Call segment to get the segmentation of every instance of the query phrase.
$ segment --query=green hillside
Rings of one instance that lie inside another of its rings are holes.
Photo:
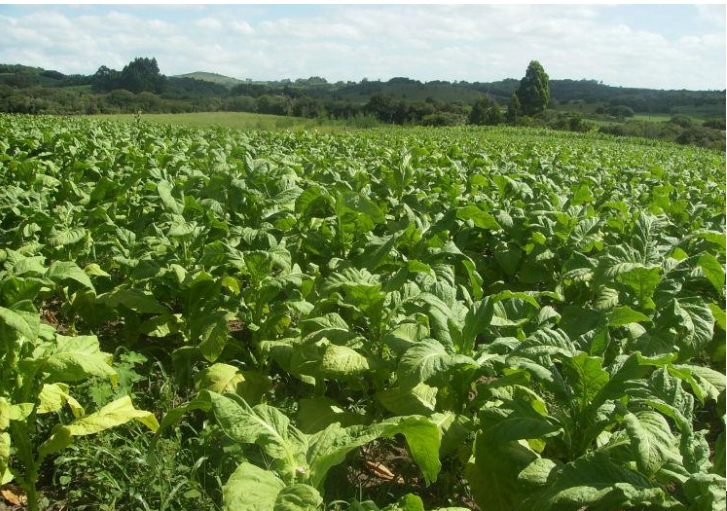
[[[211,72],[198,71],[179,75],[175,77],[184,78],[189,78],[219,84],[230,88],[239,84],[244,83],[244,81],[242,80]]]

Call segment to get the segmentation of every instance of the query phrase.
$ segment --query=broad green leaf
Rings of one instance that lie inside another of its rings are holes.
[[[475,226],[482,229],[495,230],[501,229],[501,227],[493,216],[489,213],[481,209],[475,205],[470,205],[457,209],[457,218],[464,220],[471,220]]]
[[[687,370],[694,380],[694,384],[700,387],[700,393],[709,398],[715,400],[719,398],[720,393],[725,391],[727,384],[725,375],[708,367],[689,364],[684,365],[678,365],[674,366],[675,370]]]
[[[441,434],[440,455],[442,457],[447,456],[461,448],[468,445],[467,438],[472,431],[474,426],[473,422],[465,415],[448,412],[432,414],[430,418],[439,429]]]
[[[399,385],[403,388],[412,388],[421,383],[443,382],[448,375],[453,369],[467,365],[477,365],[472,358],[461,355],[448,353],[443,345],[433,339],[424,339],[404,353],[400,359],[397,371]]]
[[[690,478],[684,485],[684,493],[690,502],[689,511],[723,511],[727,505],[725,486],[726,487],[725,477],[714,474],[694,474]]]
[[[6,484],[6,478],[10,479],[8,472],[8,464],[10,459],[11,447],[11,441],[10,434],[4,431],[0,430],[0,484]]]
[[[545,414],[533,408],[532,404],[521,400],[509,402],[504,408],[483,409],[481,416],[482,435],[480,441],[493,444],[504,444],[511,441],[537,439],[554,434],[561,429],[560,425]]]
[[[172,196],[173,186],[166,181],[161,181],[157,183],[157,191],[160,198],[165,209],[171,213],[181,215],[183,211],[183,206]]]
[[[466,467],[465,474],[476,503],[484,511],[512,511],[518,498],[518,474],[537,458],[536,453],[516,442],[509,442],[503,443],[487,441],[481,434],[475,439],[474,452],[474,461],[470,461]]]
[[[535,491],[517,506],[516,510],[563,511],[576,511],[584,508],[602,511],[616,511],[648,505],[657,506],[666,509],[681,509],[680,504],[669,497],[662,488],[642,474],[613,463],[606,455],[599,453],[590,453],[562,467],[554,466],[545,483],[539,491]],[[543,475],[538,473],[531,487],[543,481]],[[530,475],[527,470],[522,476],[526,477]],[[524,485],[532,482],[523,480]]]
[[[145,314],[163,314],[168,313],[167,309],[159,303],[151,293],[136,289],[119,289],[98,297],[98,299],[111,308],[117,308],[120,304],[135,312]]]
[[[48,239],[48,244],[52,247],[56,248],[75,244],[83,240],[87,236],[88,232],[85,228],[66,228],[62,230],[54,230]]]
[[[195,377],[195,390],[208,390],[219,394],[228,393],[235,393],[241,396],[246,402],[254,404],[259,403],[263,396],[272,386],[272,380],[267,376],[255,371],[244,371],[228,364],[216,363],[200,372]]]
[[[369,360],[354,350],[345,346],[341,346],[329,344],[324,351],[320,366],[320,372],[324,377],[337,378],[356,377],[369,371]]]
[[[182,322],[181,315],[161,314],[144,322],[140,327],[140,331],[150,337],[154,337],[161,338],[170,336],[178,333],[183,323]]]
[[[27,339],[33,341],[38,337],[40,326],[40,320],[37,313],[27,312],[23,310],[14,310],[3,307],[0,307],[0,323],[18,334],[23,336]]]
[[[305,484],[294,484],[285,488],[278,493],[274,506],[273,511],[314,511],[322,504],[323,500],[318,491],[314,488]]]
[[[608,325],[612,327],[619,327],[630,323],[650,321],[650,318],[644,314],[634,310],[627,306],[614,308],[609,314]]]
[[[698,263],[704,274],[720,295],[724,295],[725,289],[725,272],[724,268],[714,256],[708,253],[704,253],[699,257],[699,261]]]
[[[56,335],[56,344],[44,356],[34,359],[29,359],[24,362],[31,366],[36,367],[48,374],[47,382],[80,381],[90,377],[108,378],[114,385],[118,377],[116,372],[111,365],[111,355],[101,351],[96,336],[85,336],[69,337]]]
[[[676,439],[672,434],[668,423],[662,415],[653,411],[643,411],[635,413],[627,413],[624,418],[627,432],[631,441],[632,449],[636,456],[637,467],[640,473],[650,477],[657,473],[664,464],[675,457],[674,451],[678,452]]]
[[[234,316],[226,311],[216,311],[216,312],[206,315],[201,327],[199,329],[199,348],[205,358],[210,362],[216,361],[222,353],[226,345],[229,338],[229,321]]]
[[[377,204],[367,197],[359,193],[348,191],[340,194],[337,199],[335,208],[337,214],[342,220],[343,224],[351,223],[357,232],[362,233],[371,231],[375,225],[385,221],[385,216]]]
[[[287,486],[271,471],[265,470],[247,462],[243,462],[235,470],[223,487],[223,510],[228,511],[273,511],[278,494]]]
[[[574,357],[563,360],[563,375],[573,391],[573,398],[578,404],[579,410],[584,410],[590,405],[598,394],[606,385],[609,381],[609,374],[601,367],[602,359],[599,357],[591,357],[584,353],[580,353]]]
[[[710,309],[702,299],[673,299],[664,307],[660,309],[656,323],[661,329],[674,328],[678,336],[676,340],[679,351],[679,360],[684,361],[696,356],[702,352],[712,339],[714,327],[714,319]]]
[[[313,486],[320,487],[324,481],[330,468],[344,461],[346,455],[353,450],[379,438],[389,438],[401,433],[406,440],[413,459],[421,470],[427,484],[435,481],[441,467],[439,459],[440,433],[436,425],[429,420],[422,417],[410,416],[408,417],[398,417],[368,426],[352,426],[345,429],[335,423],[310,437],[307,456],[310,466],[310,481]]]
[[[91,291],[95,292],[94,287],[87,273],[82,270],[75,262],[70,262],[55,261],[48,270],[45,276],[55,282],[63,282],[72,281]]]
[[[722,309],[717,305],[713,303],[709,303],[708,306],[712,313],[716,323],[723,331],[727,330],[727,323],[725,310]]]
[[[332,424],[336,423],[343,427],[366,423],[366,417],[362,415],[345,410],[338,405],[335,400],[325,397],[319,397],[308,399],[301,399],[298,404],[297,425],[300,430],[308,434],[312,434],[322,430]]]
[[[214,413],[218,423],[227,436],[234,440],[244,443],[254,443],[260,445],[268,455],[282,463],[281,471],[290,479],[300,469],[306,470],[304,454],[307,447],[307,441],[303,433],[291,425],[289,419],[277,409],[263,404],[251,408],[243,399],[230,394],[224,396],[213,392],[205,391],[210,399]]]
[[[628,271],[619,275],[618,279],[632,289],[642,308],[651,309],[654,307],[652,297],[656,288],[661,280],[660,268],[636,267]]]
[[[437,389],[423,383],[421,383],[411,388],[407,388],[395,387],[382,390],[376,393],[376,398],[386,409],[395,414],[400,415],[427,415],[434,411],[436,403]]]

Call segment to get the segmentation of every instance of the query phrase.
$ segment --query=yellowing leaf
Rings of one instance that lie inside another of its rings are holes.
[[[96,412],[76,420],[63,427],[73,436],[81,436],[93,434],[125,423],[131,420],[136,420],[148,427],[151,431],[156,431],[159,425],[154,415],[150,412],[135,409],[129,396],[124,396],[103,407]]]

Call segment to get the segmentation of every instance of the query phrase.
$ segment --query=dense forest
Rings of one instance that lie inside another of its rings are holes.
[[[244,81],[207,73],[195,73],[185,76],[166,76],[161,74],[156,58],[137,58],[119,71],[102,66],[92,75],[67,75],[57,71],[19,65],[0,65],[0,111],[6,112],[61,115],[145,112],[171,113],[220,111],[247,112],[313,118],[350,119],[361,123],[412,124],[435,126],[466,124],[513,124],[542,126],[573,131],[599,130],[606,133],[668,139],[683,143],[724,148],[725,91],[654,90],[608,86],[594,80],[549,80],[549,90],[545,108],[527,113],[517,99],[522,80],[510,79],[494,82],[435,81],[425,82],[397,76],[387,81],[369,80],[330,83],[322,77],[264,82]],[[652,123],[642,117],[651,115],[672,116],[667,122]]]

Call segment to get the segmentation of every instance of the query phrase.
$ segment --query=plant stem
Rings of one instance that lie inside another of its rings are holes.
[[[27,511],[38,511],[38,499],[36,487],[38,476],[38,467],[36,461],[33,456],[33,449],[26,430],[26,424],[13,421],[10,425],[13,442],[16,446],[17,450],[17,457],[25,468],[25,476],[23,480],[19,481],[25,491],[27,499]]]

